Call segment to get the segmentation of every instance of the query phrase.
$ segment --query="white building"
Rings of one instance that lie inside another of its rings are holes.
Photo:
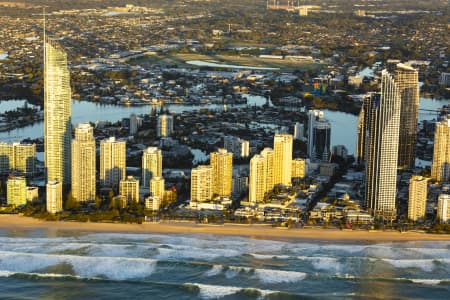
[[[150,196],[145,199],[145,208],[149,210],[156,211],[160,210],[161,200],[159,197],[155,196]]]
[[[62,183],[59,182],[55,180],[52,180],[47,183],[46,188],[46,204],[47,212],[54,214],[61,212],[63,210],[62,203]]]
[[[70,75],[67,63],[67,55],[61,46],[56,42],[50,39],[46,39],[44,50],[44,148],[45,162],[47,181],[53,180],[57,180],[65,185],[70,184],[71,144],[72,131],[71,118],[71,109],[72,99],[70,81]]]
[[[72,184],[72,195],[75,201],[84,202],[94,201],[96,193],[96,146],[92,126],[88,123],[82,123],[77,126],[75,130],[75,138],[72,142],[72,174],[71,178]]]
[[[191,170],[191,202],[205,202],[211,200],[213,195],[213,168],[208,165],[201,165]]]
[[[408,219],[415,221],[420,219],[425,220],[426,208],[428,180],[421,176],[412,176],[410,180],[409,190],[408,211]]]
[[[398,144],[400,124],[400,111],[401,99],[399,89],[391,74],[383,69],[381,81],[381,93],[371,95],[369,106],[369,129],[366,165],[366,182],[365,186],[366,206],[373,215],[382,215],[388,218],[393,218],[396,214],[397,174],[398,150]]]
[[[114,136],[109,138],[101,141],[100,144],[100,181],[102,186],[111,187],[115,188],[119,186],[119,181],[126,177],[126,141],[116,140]]]
[[[450,195],[448,194],[440,194],[438,198],[438,200],[437,219],[442,223],[447,223],[450,219]]]
[[[11,176],[8,178],[7,185],[7,204],[10,205],[19,206],[24,205],[27,203],[26,192],[26,179],[25,177],[17,176]]]
[[[161,200],[163,200],[165,191],[165,182],[164,178],[160,177],[153,177],[150,181],[150,192],[152,196],[157,197]]]
[[[122,179],[120,182],[119,189],[119,194],[124,197],[126,198],[127,203],[134,202],[139,202],[139,181],[132,176],[128,176],[126,179]]]
[[[154,177],[162,177],[162,151],[155,147],[149,147],[144,150],[142,157],[142,187],[148,187],[151,179]]]

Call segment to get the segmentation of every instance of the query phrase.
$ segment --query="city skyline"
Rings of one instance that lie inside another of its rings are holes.
[[[443,0],[351,1],[240,0],[176,1],[50,1],[0,2],[0,278],[3,297],[18,299],[50,298],[91,299],[298,299],[447,299],[450,286],[450,72],[448,45],[448,2]]]

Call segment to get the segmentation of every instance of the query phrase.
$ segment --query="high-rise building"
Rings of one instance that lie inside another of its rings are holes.
[[[398,141],[400,122],[400,109],[401,101],[399,89],[394,79],[390,73],[383,69],[381,80],[381,93],[372,95],[369,106],[369,128],[366,165],[365,188],[366,206],[373,215],[381,215],[392,219],[396,214],[396,187],[397,171],[398,149]]]
[[[25,177],[17,176],[11,176],[8,178],[7,185],[7,204],[10,205],[18,206],[25,205],[27,202],[26,179]]]
[[[271,191],[273,188],[275,184],[274,172],[274,150],[271,148],[265,148],[261,151],[260,155],[264,157],[265,158],[266,172],[265,178],[266,178],[265,188],[265,192]]]
[[[13,169],[14,155],[14,149],[12,145],[13,144],[1,143],[0,144],[0,172],[3,174],[7,174]]]
[[[157,197],[162,201],[164,197],[165,187],[165,182],[164,178],[154,176],[150,181],[150,192],[152,196]]]
[[[431,178],[439,182],[444,182],[450,180],[450,115],[441,121],[436,123],[436,126],[434,140],[434,149],[432,166],[431,171]]]
[[[249,141],[233,136],[225,136],[224,139],[224,147],[227,151],[232,153],[234,157],[238,158],[242,158],[250,156],[249,155]]]
[[[210,164],[212,168],[213,172],[213,194],[216,194],[220,196],[229,196],[232,191],[232,182],[233,160],[233,154],[229,152],[225,149],[220,148],[217,152],[212,152],[210,156]]]
[[[261,155],[254,155],[250,161],[250,166],[249,189],[249,202],[254,203],[263,201],[266,190],[266,181],[267,171],[266,158]]]
[[[428,180],[421,176],[413,175],[410,180],[409,190],[408,211],[408,219],[415,221],[425,218],[426,211],[427,191],[427,184]]]
[[[126,141],[117,140],[113,137],[100,141],[100,181],[102,186],[117,188],[119,186],[120,180],[124,179],[126,175]]]
[[[438,198],[437,218],[441,223],[447,223],[450,219],[450,195],[448,194],[440,194]]]
[[[172,135],[173,133],[173,116],[171,115],[161,115],[158,117],[157,126],[157,136],[160,137],[167,137]]]
[[[136,114],[131,114],[130,116],[130,120],[129,129],[130,135],[135,135],[137,132],[139,128],[142,124],[142,118],[136,116]]]
[[[404,64],[398,64],[394,73],[394,77],[400,91],[401,101],[400,119],[401,129],[399,134],[398,157],[398,168],[403,169],[414,168],[415,164],[415,150],[417,133],[417,129],[419,106],[419,91],[418,70]]]
[[[211,200],[213,195],[213,168],[208,165],[201,165],[191,170],[191,202],[205,202]]]
[[[330,155],[331,133],[331,126],[329,121],[325,119],[322,111],[314,110],[310,110],[308,113],[308,144],[307,153],[310,158],[314,161],[328,161]]]
[[[242,193],[243,192],[248,190],[248,177],[246,176],[239,175],[234,177],[233,178],[233,194],[237,194],[238,195]]]
[[[292,173],[291,177],[294,178],[304,178],[306,174],[306,164],[305,159],[301,158],[297,158],[292,160]]]
[[[20,173],[26,176],[32,176],[35,172],[36,150],[36,144],[6,143],[0,143],[0,173],[6,174],[11,171],[15,171]]]
[[[63,210],[62,201],[62,183],[59,182],[55,180],[50,180],[46,185],[46,204],[47,212],[54,214],[57,213],[61,212]]]
[[[88,123],[80,123],[75,129],[75,138],[72,142],[72,173],[71,177],[72,181],[72,196],[75,201],[82,202],[94,201],[96,193],[96,146],[92,126]]]
[[[365,161],[366,157],[366,153],[367,139],[369,124],[369,106],[371,99],[372,95],[368,95],[364,97],[362,106],[358,117],[357,126],[357,139],[356,158],[358,165]]]
[[[139,180],[136,179],[132,176],[128,176],[120,181],[119,192],[120,196],[124,197],[126,199],[127,203],[134,202],[139,202]]]
[[[47,181],[53,180],[57,180],[64,185],[70,184],[71,144],[71,139],[72,135],[71,130],[71,91],[69,70],[67,64],[67,55],[61,46],[57,42],[46,38],[44,48],[44,148],[45,162]]]
[[[274,137],[274,158],[273,162],[274,178],[274,184],[280,184],[286,186],[291,186],[291,179],[292,171],[291,173],[292,163],[293,139],[292,135],[286,134],[276,134]]]
[[[304,124],[297,122],[296,121],[294,128],[294,139],[297,140],[302,140],[304,137]]]
[[[150,180],[154,177],[162,177],[162,151],[155,147],[149,147],[144,150],[142,157],[142,186],[147,187],[149,186]]]

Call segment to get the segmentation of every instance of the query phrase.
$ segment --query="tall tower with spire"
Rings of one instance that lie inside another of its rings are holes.
[[[70,76],[67,61],[67,55],[62,47],[55,41],[47,37],[44,30],[44,138],[45,162],[47,181],[52,181],[57,180],[65,185],[70,184],[70,177],[71,173],[70,169],[71,159],[71,97]]]

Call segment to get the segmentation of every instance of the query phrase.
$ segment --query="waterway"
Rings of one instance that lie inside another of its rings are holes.
[[[91,102],[81,101],[73,101],[72,110],[72,123],[77,124],[83,122],[109,121],[114,122],[130,116],[132,113],[137,114],[145,114],[151,112],[153,106],[123,106],[99,104]],[[342,112],[336,111],[324,110],[325,117],[330,121],[332,126],[331,135],[331,145],[345,145],[350,154],[355,154],[356,145],[357,116]],[[0,141],[5,141],[9,142],[18,141],[27,138],[39,138],[43,136],[43,121],[32,125],[6,132],[0,132]],[[199,106],[187,105],[166,105],[165,108],[177,113],[196,110],[203,108],[214,110],[223,110],[225,105],[212,104]],[[450,100],[438,100],[421,98],[420,109],[437,110],[446,104],[450,104]],[[0,113],[9,110],[24,106],[26,100],[12,100],[8,101],[0,101]],[[247,106],[260,106],[266,103],[266,99],[262,96],[248,95],[244,95],[248,100]],[[436,118],[437,114],[427,111],[420,111],[419,116],[419,120],[431,120]],[[238,107],[244,107],[247,105],[228,105],[227,108]],[[159,106],[154,109],[159,109]]]

